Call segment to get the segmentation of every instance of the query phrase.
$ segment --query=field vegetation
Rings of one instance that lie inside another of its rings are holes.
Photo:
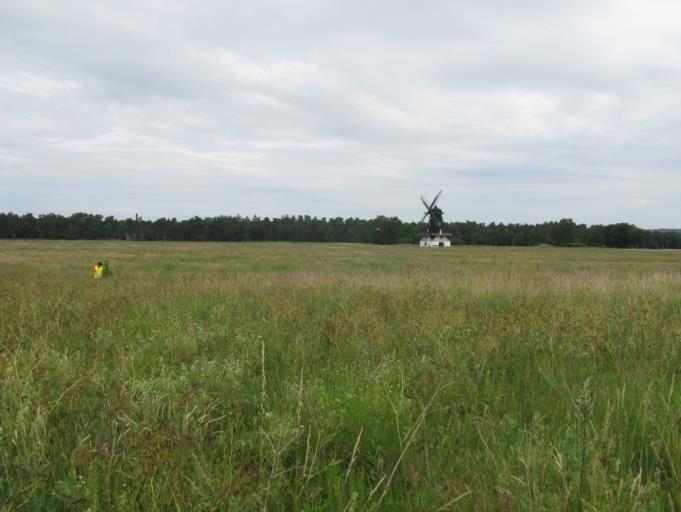
[[[277,510],[353,511],[486,510],[681,510],[681,252],[570,248],[457,247],[445,250],[398,246],[340,244],[0,241],[0,510]],[[96,282],[88,269],[98,260],[109,260],[111,276]]]

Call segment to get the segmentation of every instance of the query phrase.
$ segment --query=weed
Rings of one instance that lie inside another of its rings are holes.
[[[678,510],[681,505],[680,363],[681,359],[681,260],[678,252],[540,248],[456,247],[449,251],[425,251],[405,246],[260,244],[0,241],[0,510],[266,510]],[[100,255],[106,255],[117,275],[94,286],[87,265]]]

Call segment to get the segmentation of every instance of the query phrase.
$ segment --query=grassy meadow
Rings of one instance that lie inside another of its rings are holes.
[[[550,248],[454,247],[449,250],[359,245],[0,241],[0,510],[155,510],[434,511],[457,510],[681,510],[681,252]],[[89,269],[97,260],[109,260],[113,275],[96,283]]]

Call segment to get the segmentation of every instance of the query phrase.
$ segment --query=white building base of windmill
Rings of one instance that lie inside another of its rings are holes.
[[[453,236],[449,233],[444,233],[441,231],[438,233],[428,233],[424,234],[419,243],[420,247],[451,247],[451,242],[448,237]]]

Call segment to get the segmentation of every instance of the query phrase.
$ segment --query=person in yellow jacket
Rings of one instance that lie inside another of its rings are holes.
[[[98,280],[102,278],[104,274],[104,267],[102,263],[103,262],[99,262],[91,268],[92,272],[94,272],[94,279]]]

